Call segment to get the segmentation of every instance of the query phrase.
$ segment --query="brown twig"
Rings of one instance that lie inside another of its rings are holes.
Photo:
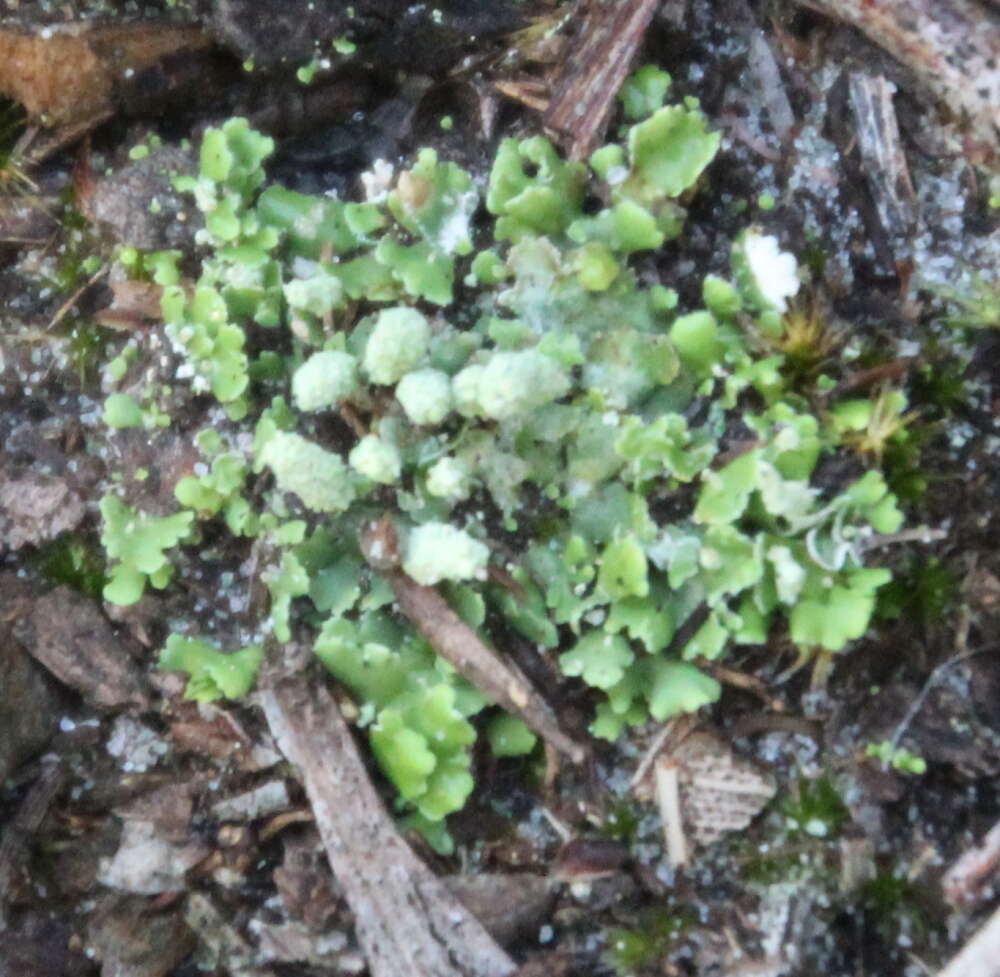
[[[406,846],[372,785],[339,707],[324,686],[300,675],[282,680],[262,693],[262,704],[272,734],[285,756],[300,768],[306,792],[331,866],[354,914],[356,931],[372,977],[506,977],[516,969],[513,962],[474,917]]]
[[[903,357],[873,367],[858,371],[847,376],[822,398],[827,403],[834,401],[844,394],[869,388],[883,382],[900,379],[906,376],[916,363],[916,359],[911,357]]]
[[[108,272],[110,266],[104,262],[83,284],[79,286],[59,308],[45,328],[46,333],[52,331],[69,313],[76,305],[83,294]]]
[[[554,84],[554,92],[544,116],[544,124],[567,149],[571,159],[582,159],[589,155],[602,137],[611,112],[616,94],[625,78],[660,0],[619,0],[611,4],[591,1],[578,3],[577,30],[568,55],[563,60],[563,71]]]
[[[931,673],[920,692],[911,703],[905,714],[895,729],[890,741],[890,755],[895,752],[907,730],[923,706],[927,698],[939,680],[947,670],[958,664],[980,654],[997,650],[997,644],[993,643],[984,647],[961,653],[939,664]]]
[[[708,672],[719,682],[748,692],[758,697],[770,711],[777,713],[782,713],[786,707],[782,700],[770,694],[766,683],[758,677],[746,674],[737,670],[703,658],[699,658],[696,663],[698,667]]]
[[[519,717],[546,741],[577,764],[583,763],[589,751],[561,730],[548,704],[534,689],[526,677],[513,665],[502,660],[451,608],[435,589],[418,583],[398,568],[396,552],[398,540],[392,522],[386,517],[362,530],[361,549],[368,563],[385,576],[394,593],[399,609],[442,657],[491,700]]]

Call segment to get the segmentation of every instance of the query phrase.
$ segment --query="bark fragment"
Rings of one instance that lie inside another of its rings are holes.
[[[6,928],[5,904],[13,886],[20,867],[27,856],[29,840],[41,824],[51,804],[64,783],[64,775],[58,764],[52,763],[44,767],[40,776],[32,786],[13,818],[5,827],[0,845],[0,931]]]
[[[272,733],[288,759],[301,769],[304,783],[330,863],[353,912],[358,939],[366,956],[372,977],[507,977],[516,967],[481,924],[419,860],[401,838],[371,784],[349,730],[333,698],[321,683],[310,683],[306,677],[298,676],[280,681],[262,694],[262,704]]]
[[[562,72],[555,82],[554,91],[543,120],[546,127],[567,150],[572,159],[581,159],[587,157],[602,138],[617,92],[632,66],[632,62],[660,0],[621,0],[614,2],[589,1],[578,5],[577,19],[579,27],[562,63]]]
[[[140,669],[93,602],[63,585],[35,601],[29,613],[15,626],[15,633],[28,652],[62,682],[81,693],[90,704],[101,709],[133,708],[146,709],[150,704]]]
[[[917,223],[916,201],[892,100],[895,86],[881,75],[871,76],[862,72],[854,72],[849,77],[850,98],[857,125],[856,130],[863,167],[881,227],[889,241],[897,268],[912,255],[912,239]]]
[[[995,152],[1000,134],[1000,17],[995,10],[972,0],[800,0],[804,5],[837,18],[858,29],[913,72],[924,87],[960,117],[968,117],[974,137]]]

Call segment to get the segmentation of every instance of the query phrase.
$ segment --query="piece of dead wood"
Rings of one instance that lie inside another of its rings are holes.
[[[29,612],[14,625],[15,636],[28,652],[62,682],[82,694],[88,703],[100,709],[134,708],[147,709],[150,703],[141,670],[94,603],[66,586],[56,588],[33,603]]]
[[[938,973],[938,977],[1000,977],[1000,909],[997,909],[973,936],[959,953]]]
[[[589,755],[587,749],[562,731],[548,704],[516,666],[501,660],[453,610],[434,588],[418,583],[396,566],[397,537],[390,520],[383,519],[366,527],[361,534],[361,548],[366,560],[386,578],[392,588],[400,611],[429,642],[435,651],[492,701],[518,716],[548,743],[578,765]]]
[[[1000,16],[997,11],[973,0],[798,0],[801,4],[844,21],[859,30],[912,71],[922,85],[956,114],[969,120],[973,137],[995,153],[1000,135]]]
[[[574,18],[576,30],[562,63],[562,68],[553,85],[553,93],[543,119],[546,128],[574,160],[587,158],[602,138],[616,95],[631,67],[634,58],[660,0],[620,0],[610,3],[593,0],[579,0]]]
[[[893,102],[895,86],[882,75],[872,76],[862,72],[852,72],[849,77],[849,94],[856,122],[856,133],[864,171],[881,225],[892,247],[896,264],[912,257],[912,240],[917,220],[915,194],[903,149]]]
[[[42,245],[58,230],[59,224],[53,213],[56,202],[54,198],[42,198],[28,193],[22,194],[17,193],[0,197],[0,244],[21,245]]]
[[[64,773],[58,763],[45,764],[40,776],[31,787],[11,821],[5,826],[0,844],[0,932],[6,928],[6,903],[19,871],[27,855],[27,846],[32,835],[37,831],[64,781]]]
[[[149,22],[116,25],[84,22],[50,26],[31,32],[0,28],[0,92],[21,103],[31,118],[53,128],[107,118],[112,113],[115,92],[120,83],[178,52],[197,50],[208,46],[210,40],[197,28]]]
[[[399,835],[368,778],[363,761],[335,702],[325,687],[301,675],[284,679],[261,693],[261,701],[270,729],[284,755],[299,767],[328,859],[355,917],[356,932],[373,977],[505,977],[515,970],[514,964],[483,927],[415,855]]]
[[[76,528],[85,518],[86,510],[83,501],[65,479],[31,470],[14,471],[8,455],[0,451],[0,553],[7,549],[16,550],[26,545],[34,545],[54,539],[63,532]]]
[[[1000,867],[1000,821],[990,829],[978,845],[962,854],[945,872],[941,881],[943,894],[949,903],[955,906],[968,907],[974,904],[982,898],[991,880],[995,878]]]

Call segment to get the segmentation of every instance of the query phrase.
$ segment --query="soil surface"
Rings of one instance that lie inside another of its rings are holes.
[[[670,71],[673,99],[694,96],[724,140],[680,237],[651,258],[692,304],[704,273],[727,274],[730,240],[750,222],[773,234],[811,270],[811,290],[838,334],[831,373],[864,392],[888,381],[909,396],[907,448],[887,451],[882,464],[916,531],[880,556],[894,574],[868,635],[839,656],[799,663],[786,638],[726,658],[720,703],[668,729],[638,728],[615,744],[595,743],[588,767],[478,757],[476,795],[449,823],[457,852],[445,858],[414,837],[411,846],[527,974],[908,976],[939,972],[991,914],[1000,843],[987,836],[1000,817],[1000,350],[998,210],[990,208],[990,149],[874,39],[809,7],[776,0],[664,0],[642,32],[634,61]],[[193,464],[185,437],[122,440],[111,460],[97,428],[103,400],[97,371],[145,321],[141,302],[110,316],[113,247],[193,249],[192,229],[175,218],[185,205],[127,150],[153,132],[171,146],[234,114],[246,114],[279,142],[268,176],[305,192],[358,193],[358,175],[378,159],[405,160],[425,145],[483,175],[501,137],[542,131],[541,101],[573,57],[575,4],[443,2],[438,20],[409,4],[228,0],[52,3],[0,2],[0,32],[27,29],[36,37],[69,20],[83,33],[141,24],[132,75],[75,47],[76,75],[46,89],[0,63],[0,270],[0,977],[365,974],[367,966],[346,897],[353,889],[329,869],[308,793],[254,699],[205,707],[184,700],[182,681],[153,667],[173,606],[169,590],[125,609],[103,603],[97,505],[110,469],[149,469],[142,508],[168,512],[175,475]],[[294,80],[317,35],[356,37],[363,55],[329,72],[305,97]],[[663,833],[665,779],[682,787],[687,864],[672,866]],[[230,597],[211,568],[185,574],[185,602],[210,619]],[[585,728],[592,698],[574,686],[558,690],[568,728]],[[867,756],[868,746],[887,743],[923,761],[921,774]],[[38,158],[17,175],[10,147],[33,125]],[[554,29],[547,45],[513,33],[535,15]],[[986,837],[987,850],[955,866]],[[980,296],[970,312],[954,295]]]

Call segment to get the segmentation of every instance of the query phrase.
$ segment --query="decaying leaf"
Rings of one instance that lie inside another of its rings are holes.
[[[738,757],[724,741],[707,732],[698,732],[689,737],[674,750],[670,760],[678,765],[683,814],[697,844],[709,844],[726,833],[744,829],[775,795],[776,788],[772,778],[749,762]]]
[[[112,303],[95,314],[95,321],[110,328],[126,331],[134,331],[147,328],[160,318],[160,299],[163,287],[153,283],[127,279],[109,283],[113,296]]]
[[[173,54],[206,47],[210,40],[196,28],[150,23],[111,25],[86,22],[46,27],[33,33],[8,28],[0,30],[0,92],[21,103],[32,120],[53,127],[69,125],[111,114],[116,87]]]
[[[701,731],[686,735],[681,730],[682,739],[671,737],[666,749],[660,751],[648,770],[634,780],[637,795],[646,800],[655,794],[661,810],[668,847],[676,864],[682,864],[686,858],[686,836],[699,845],[711,844],[724,834],[745,828],[773,797],[776,791],[774,779],[734,753],[728,744],[712,733]],[[679,812],[677,803],[671,803],[672,798],[679,798]]]

